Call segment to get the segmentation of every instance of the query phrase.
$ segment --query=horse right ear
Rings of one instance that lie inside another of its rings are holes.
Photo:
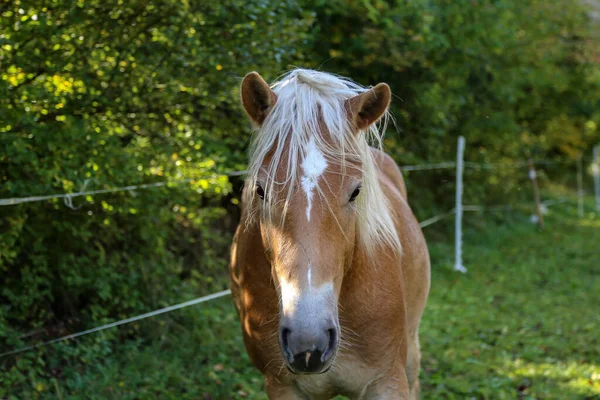
[[[256,72],[249,72],[244,78],[241,85],[241,101],[246,112],[250,118],[257,126],[261,126],[264,121],[275,104],[277,100],[277,96],[275,94],[261,76]]]
[[[353,97],[346,101],[346,106],[352,121],[359,132],[367,128],[378,121],[385,113],[389,106],[391,98],[391,91],[388,85],[384,83],[378,83],[375,87]]]

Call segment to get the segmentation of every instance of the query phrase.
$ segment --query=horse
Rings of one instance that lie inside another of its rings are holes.
[[[270,86],[256,71],[246,75],[241,84],[241,102],[255,129],[250,142],[248,171],[241,199],[242,217],[233,239],[229,272],[232,295],[240,320],[245,347],[253,365],[263,374],[265,391],[270,399],[328,399],[340,394],[354,399],[419,399],[420,349],[418,331],[430,288],[430,263],[426,240],[408,203],[405,185],[399,166],[381,148],[386,123],[389,119],[390,89],[384,82],[368,89],[346,78],[315,70],[293,69]]]

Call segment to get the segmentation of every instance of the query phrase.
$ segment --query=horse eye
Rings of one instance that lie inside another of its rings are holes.
[[[264,194],[264,189],[259,185],[257,185],[256,192],[258,196],[262,199],[264,199],[265,193]]]
[[[359,187],[356,188],[352,193],[349,200],[351,202],[353,202],[359,194],[361,189],[360,185]]]

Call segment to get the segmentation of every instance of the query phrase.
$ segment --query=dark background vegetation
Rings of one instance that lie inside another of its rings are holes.
[[[391,106],[400,132],[390,130],[384,146],[400,165],[454,160],[458,135],[467,139],[466,160],[510,164],[529,157],[573,161],[600,140],[600,66],[599,31],[586,2],[550,0],[294,0],[150,1],[16,0],[0,3],[0,198],[72,192],[163,181],[173,182],[168,187],[76,198],[74,210],[55,200],[0,208],[0,352],[226,288],[225,274],[230,234],[237,221],[237,199],[242,178],[229,179],[219,173],[244,169],[250,126],[238,102],[238,86],[245,73],[256,69],[269,81],[296,65],[345,75],[366,86],[387,81],[396,95]],[[150,335],[134,325],[96,337],[85,346],[28,353],[0,360],[0,397],[16,392],[41,377],[62,377],[65,359],[76,357],[84,368],[113,353],[115,343],[143,343]],[[504,204],[530,198],[526,170],[506,167],[491,171],[469,171],[464,202],[471,204]],[[453,170],[407,175],[412,205],[420,219],[451,208],[454,194]],[[552,179],[572,183],[568,166],[554,170]]]

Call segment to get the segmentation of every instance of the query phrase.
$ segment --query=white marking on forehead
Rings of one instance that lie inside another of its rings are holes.
[[[301,185],[307,196],[307,208],[306,212],[307,220],[310,221],[310,216],[312,205],[313,192],[316,187],[319,178],[327,168],[327,163],[323,154],[318,148],[315,143],[314,138],[311,138],[306,149],[306,156],[302,163],[302,167],[304,174],[301,180]]]
[[[311,276],[312,268],[311,270],[311,266],[309,263],[308,270],[308,287],[310,291],[312,288]]]

